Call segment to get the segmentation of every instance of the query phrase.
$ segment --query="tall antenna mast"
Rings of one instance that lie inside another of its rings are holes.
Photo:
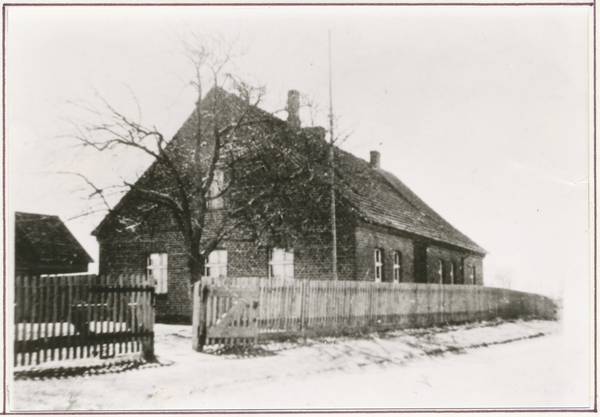
[[[337,281],[338,280],[337,269],[337,243],[336,220],[336,212],[335,191],[334,187],[335,183],[334,152],[334,124],[332,98],[332,76],[331,53],[331,33],[330,29],[328,33],[329,47],[329,91],[330,105],[329,111],[330,131],[329,129],[330,137],[330,177],[331,207],[331,219],[332,241],[332,267],[333,279]]]

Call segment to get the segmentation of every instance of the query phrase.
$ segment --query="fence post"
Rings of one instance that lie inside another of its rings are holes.
[[[201,280],[194,283],[193,290],[193,306],[192,329],[192,337],[193,349],[196,351],[201,352],[206,341],[206,331],[205,327],[206,323],[206,301],[204,296],[205,288]]]
[[[301,297],[300,318],[300,324],[302,335],[304,342],[306,342],[305,327],[305,314],[306,314],[305,310],[306,306],[305,302],[306,286],[306,279],[305,279],[301,281]]]
[[[144,305],[143,312],[144,331],[150,333],[149,335],[144,337],[142,343],[142,356],[145,361],[150,362],[156,362],[156,359],[154,349],[154,313],[153,315],[154,310],[155,290],[152,282],[147,277],[142,277],[143,287],[149,289],[149,292],[143,291]],[[112,348],[116,350],[116,346]]]

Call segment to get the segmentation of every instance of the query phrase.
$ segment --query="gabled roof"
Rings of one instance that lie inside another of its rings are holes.
[[[220,87],[212,87],[199,104],[201,112],[206,112],[212,105],[215,100],[219,100],[220,110],[220,117],[236,118],[245,113],[244,119],[247,123],[266,124],[267,122],[275,126],[286,126],[287,122],[256,106],[249,106],[246,101]],[[198,118],[197,109],[194,110],[169,142],[166,149],[171,152],[173,157],[177,159],[177,153],[184,154],[190,154],[189,146],[196,133],[196,126]],[[130,189],[90,234],[98,237],[133,196]],[[141,177],[136,181],[136,185],[144,185],[150,180],[152,171],[157,165],[155,160]],[[206,149],[210,149],[214,144],[211,134],[206,134]],[[228,119],[222,122],[227,123]]]
[[[35,258],[38,262],[59,263],[68,264],[75,263],[89,263],[94,261],[71,233],[58,216],[16,212],[15,217],[16,246],[27,247],[29,257]]]
[[[336,171],[340,173],[342,178],[337,181],[343,197],[349,202],[357,216],[366,221],[427,238],[435,241],[452,245],[484,255],[486,251],[451,225],[426,204],[402,182],[392,174],[381,169],[374,168],[367,162],[347,152],[336,148]],[[244,100],[220,88],[213,88],[200,103],[200,107],[208,105],[217,95],[228,110],[222,113],[238,115],[247,111],[247,119],[261,123],[269,122],[276,126],[293,128],[286,122],[257,107],[249,108]],[[169,146],[193,137],[197,114],[195,110],[174,137]],[[316,137],[322,136],[319,140],[325,141],[324,134],[325,130],[321,128],[305,128],[306,131],[313,129]],[[92,233],[96,236],[107,222],[110,213]],[[127,199],[126,195],[111,213],[116,213]],[[142,181],[150,169],[139,179]],[[321,136],[316,132],[320,130]]]
[[[366,221],[424,237],[440,242],[449,244],[482,254],[486,251],[451,225],[425,203],[401,181],[391,173],[381,169],[372,167],[369,163],[346,152],[338,149],[336,155],[340,170],[353,187],[352,191],[344,190],[344,195],[356,209],[357,214]]]

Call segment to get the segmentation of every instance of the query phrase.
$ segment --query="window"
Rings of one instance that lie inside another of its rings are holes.
[[[223,171],[219,170],[215,170],[214,173],[213,181],[212,181],[208,196],[209,197],[208,204],[209,209],[221,209],[224,205],[222,196],[219,196],[223,189],[224,181],[224,175]]]
[[[148,256],[147,263],[147,273],[149,278],[153,278],[155,287],[155,294],[167,294],[168,265],[167,258],[168,258],[166,253],[153,253]]]
[[[443,272],[444,274],[443,262],[444,261],[440,260],[438,262],[438,274],[439,278],[438,283],[442,284],[443,282]]]
[[[292,249],[288,250],[279,248],[273,248],[269,255],[269,278],[294,278],[294,255]]]
[[[454,274],[454,263],[452,262],[450,262],[449,277],[449,284],[453,284],[455,283]]]
[[[471,267],[471,281],[473,285],[476,285],[476,268],[473,264]]]
[[[205,265],[205,276],[214,277],[227,277],[227,250],[213,250],[209,256],[208,261]]]
[[[375,281],[377,282],[381,282],[382,280],[383,264],[382,259],[382,255],[381,250],[377,249],[376,248],[374,252],[375,272]]]
[[[401,253],[398,252],[394,252],[394,259],[393,272],[394,282],[400,282],[401,280]]]

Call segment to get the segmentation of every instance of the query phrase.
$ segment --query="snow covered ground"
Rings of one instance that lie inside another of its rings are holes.
[[[10,410],[107,410],[218,409],[303,409],[478,408],[570,408],[590,406],[589,351],[587,346],[573,343],[565,337],[560,322],[540,321],[518,321],[473,324],[440,328],[405,330],[354,338],[325,338],[296,343],[268,343],[251,352],[198,353],[191,350],[191,326],[156,325],[156,352],[159,360],[157,364],[126,364],[113,361],[113,366],[96,368],[102,361],[89,359],[68,371],[68,376],[56,369],[67,362],[36,367],[37,373],[17,374],[10,386]]]

